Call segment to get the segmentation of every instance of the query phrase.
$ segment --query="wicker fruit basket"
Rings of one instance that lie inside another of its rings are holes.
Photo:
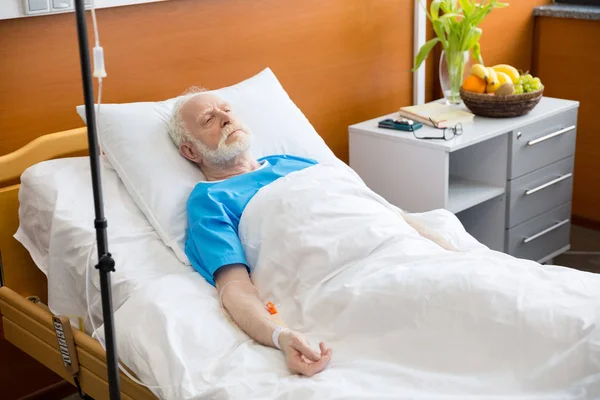
[[[461,88],[460,93],[462,100],[470,111],[476,115],[485,117],[502,118],[522,116],[530,112],[539,102],[543,94],[544,86],[540,90],[533,92],[515,95],[500,96],[476,93],[467,91]]]

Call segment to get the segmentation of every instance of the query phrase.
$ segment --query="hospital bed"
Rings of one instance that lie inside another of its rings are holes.
[[[18,211],[19,207],[18,194],[20,185],[15,183],[26,168],[42,161],[66,156],[87,150],[86,128],[81,128],[41,136],[15,152],[0,157],[0,241],[2,280],[0,291],[0,309],[5,339],[74,385],[73,378],[63,366],[52,321],[52,314],[45,304],[47,297],[47,280],[45,275],[39,270],[24,247],[13,238],[19,224]],[[83,391],[96,399],[108,398],[108,388],[105,351],[98,342],[83,331],[74,330],[74,335],[80,367],[79,379]],[[121,373],[121,395],[123,399],[152,399],[157,398],[146,388],[139,385]]]
[[[426,224],[428,217],[446,224],[444,231],[459,234],[452,242],[462,251],[450,253],[422,238],[403,223],[398,210],[368,190],[348,168],[323,165],[272,184],[249,204],[239,230],[251,265],[255,265],[265,247],[269,252],[252,277],[260,292],[280,301],[285,321],[301,331],[317,334],[335,349],[333,366],[310,380],[288,375],[278,351],[254,344],[221,315],[213,288],[189,268],[162,275],[124,299],[119,282],[131,283],[132,279],[117,277],[131,266],[125,258],[115,256],[118,265],[112,287],[117,302],[115,316],[119,354],[146,384],[167,386],[160,394],[162,398],[249,398],[244,393],[261,393],[251,398],[360,398],[481,399],[492,393],[499,398],[565,398],[592,399],[600,395],[598,310],[600,279],[594,275],[557,267],[548,267],[488,250],[469,237],[453,215],[443,211],[410,216]],[[19,227],[19,184],[0,188],[0,242],[4,280],[0,293],[0,305],[6,339],[72,383],[72,378],[62,364],[52,324],[52,313],[44,304],[48,294],[57,295],[56,289],[13,236]],[[0,158],[0,182],[14,182],[29,166],[87,148],[84,128],[42,136],[20,150]],[[85,329],[73,331],[81,368],[79,378],[83,391],[97,399],[108,398],[104,349]],[[124,399],[154,399],[154,393],[121,374],[121,392]],[[154,247],[164,250],[175,269],[183,265],[157,237]],[[347,194],[361,213],[353,214],[339,206]],[[339,191],[308,190],[316,184],[339,185]],[[106,204],[109,229],[120,222],[110,217],[111,203]],[[299,243],[279,240],[292,232]],[[117,175],[105,168],[105,182]],[[310,264],[322,266],[329,271],[311,270]],[[28,179],[27,172],[20,178],[24,186]],[[350,232],[359,228],[359,240]],[[106,191],[109,203],[115,192]],[[397,234],[397,242],[385,239]],[[287,218],[304,221],[290,224]],[[320,249],[308,254],[304,248]],[[308,212],[321,218],[307,218]]]

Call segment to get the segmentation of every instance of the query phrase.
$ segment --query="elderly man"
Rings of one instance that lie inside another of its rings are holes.
[[[175,105],[169,125],[169,134],[183,157],[198,165],[207,179],[198,183],[189,197],[187,204],[189,227],[185,251],[195,269],[210,283],[216,286],[222,305],[241,329],[259,343],[281,349],[285,356],[288,368],[295,373],[311,376],[323,370],[331,360],[333,351],[320,342],[320,352],[314,351],[298,332],[283,327],[276,315],[272,315],[258,296],[257,290],[250,280],[248,264],[238,236],[238,225],[244,209],[252,197],[263,187],[288,174],[314,165],[317,161],[288,155],[273,155],[256,160],[251,157],[249,150],[252,140],[252,134],[236,117],[227,103],[216,96],[206,93],[193,93],[183,96]]]

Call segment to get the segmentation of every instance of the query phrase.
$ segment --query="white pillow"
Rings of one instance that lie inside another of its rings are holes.
[[[103,151],[123,181],[127,189],[167,246],[171,247],[182,262],[189,263],[184,251],[187,227],[186,201],[197,182],[204,179],[198,167],[183,158],[172,142],[167,132],[167,123],[176,98],[160,102],[154,102],[102,105],[99,117],[99,141]],[[254,133],[252,153],[255,158],[276,154],[289,154],[312,158],[321,162],[338,160],[302,113],[289,97],[271,70],[267,68],[257,75],[238,84],[210,92],[230,102],[233,111]],[[85,108],[79,105],[77,112],[85,121]]]
[[[88,156],[53,160],[40,163],[29,168],[22,174],[19,195],[20,206],[19,211],[20,225],[15,237],[28,250],[37,266],[48,276],[49,306],[54,313],[71,316],[86,317],[87,312],[85,292],[86,280],[86,269],[90,268],[90,296],[91,310],[97,325],[101,323],[101,298],[99,290],[98,273],[94,267],[97,263],[97,251],[94,224],[94,212],[89,160]],[[108,221],[107,233],[110,251],[116,262],[116,272],[112,273],[113,303],[116,309],[127,300],[131,293],[145,282],[168,274],[193,272],[190,267],[184,266],[164,244],[135,203],[108,162],[103,159],[102,168],[105,214]]]

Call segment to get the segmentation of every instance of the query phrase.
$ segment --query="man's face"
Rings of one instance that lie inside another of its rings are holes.
[[[180,110],[182,120],[195,142],[183,141],[179,148],[183,156],[197,163],[226,164],[240,154],[248,149],[251,143],[250,133],[248,129],[242,125],[231,111],[230,105],[221,99],[211,94],[198,94],[185,102]]]

